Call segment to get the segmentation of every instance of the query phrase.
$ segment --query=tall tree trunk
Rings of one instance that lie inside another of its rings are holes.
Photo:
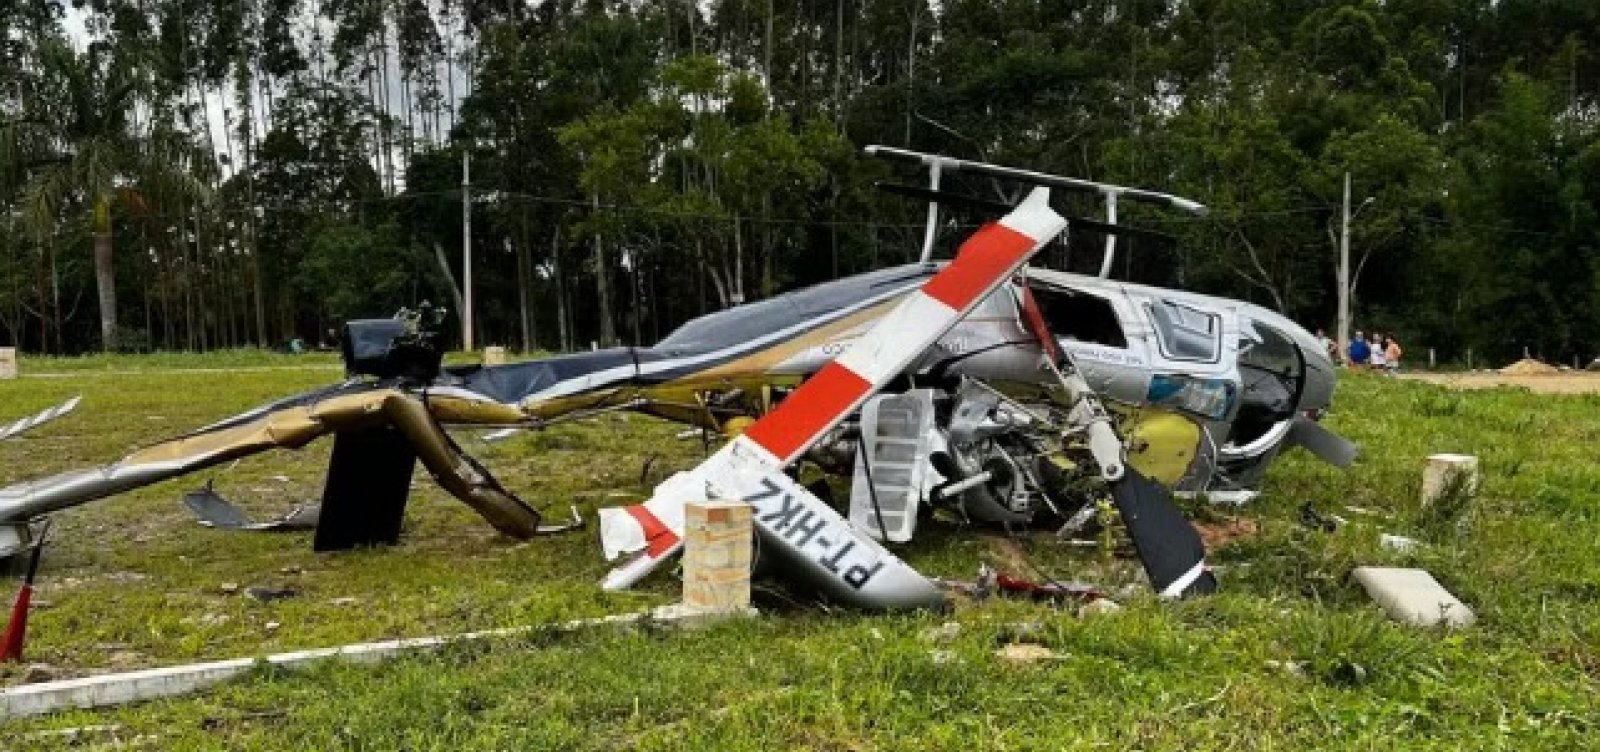
[[[110,215],[110,196],[96,196],[93,212],[93,231],[94,265],[98,298],[103,351],[112,352],[117,349],[117,332],[118,328],[113,245]]]
[[[556,308],[559,346],[563,352],[570,352],[572,348],[572,329],[567,303],[567,292],[561,260],[561,227],[558,223],[552,236],[551,246],[552,272],[556,287]]]
[[[599,338],[603,346],[610,346],[616,343],[617,339],[612,311],[608,268],[605,260],[602,233],[597,231],[593,238],[593,259],[595,268],[599,309]],[[598,194],[591,194],[591,205],[595,214],[599,213],[599,203]]]
[[[517,288],[519,308],[519,317],[521,340],[521,351],[525,353],[533,350],[533,341],[529,284],[529,253],[526,242],[512,243],[509,237],[504,239],[507,250],[513,253],[516,261]]]

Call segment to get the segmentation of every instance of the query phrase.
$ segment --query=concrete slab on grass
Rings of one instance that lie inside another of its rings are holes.
[[[1474,612],[1446,589],[1428,571],[1412,568],[1359,567],[1354,570],[1354,577],[1389,615],[1397,620],[1416,626],[1427,627],[1442,625],[1453,627],[1465,627],[1476,621]]]

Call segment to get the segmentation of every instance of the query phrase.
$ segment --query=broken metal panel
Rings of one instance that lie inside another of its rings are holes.
[[[876,538],[899,542],[909,541],[915,532],[920,504],[930,489],[930,474],[935,472],[929,464],[931,437],[935,433],[934,389],[918,389],[902,394],[880,395],[869,400],[861,409],[860,441],[852,481],[849,519],[852,524]]]
[[[225,530],[264,531],[270,532],[310,530],[317,526],[320,513],[320,507],[314,504],[297,506],[288,513],[279,518],[263,522],[254,520],[217,493],[209,482],[205,487],[184,494],[183,502],[199,519],[201,525]]]

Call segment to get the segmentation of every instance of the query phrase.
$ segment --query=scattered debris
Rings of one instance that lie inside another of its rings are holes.
[[[948,621],[941,625],[924,630],[921,637],[924,641],[936,644],[946,644],[952,642],[960,635],[962,628],[960,622]]]
[[[219,593],[226,595],[232,595],[238,593],[241,586],[237,583],[231,582],[225,582],[218,587]]]
[[[299,592],[296,588],[284,587],[275,588],[269,587],[249,587],[244,590],[244,594],[248,597],[259,602],[269,602],[296,596]]]
[[[1265,667],[1271,670],[1279,672],[1298,678],[1303,678],[1307,676],[1306,663],[1302,661],[1282,661],[1270,659],[1264,662]]]
[[[1044,637],[1046,632],[1045,625],[1039,622],[1018,622],[1007,624],[1002,626],[997,636],[997,641],[1001,644],[1025,642],[1038,642]]]
[[[1386,512],[1347,504],[1344,508],[1351,513],[1384,519],[1388,519],[1391,515]]]
[[[201,720],[199,725],[201,729],[209,731],[216,731],[231,725],[254,721],[280,719],[288,715],[286,711],[278,710],[271,711],[246,712],[229,717],[209,716]]]
[[[1013,643],[1001,647],[995,651],[996,657],[1005,662],[1017,666],[1030,666],[1045,661],[1060,659],[1062,656],[1054,651],[1042,645],[1035,643]]]
[[[929,653],[930,658],[935,665],[958,665],[963,662],[959,655],[953,651],[947,650],[931,650]]]
[[[1475,613],[1448,591],[1428,571],[1412,568],[1357,567],[1352,574],[1373,599],[1394,619],[1416,626],[1429,627],[1440,625],[1462,628],[1475,622]]]
[[[1384,533],[1380,533],[1379,538],[1380,546],[1388,550],[1403,554],[1413,553],[1421,545],[1419,541],[1408,537]]]
[[[22,683],[35,683],[51,681],[59,677],[59,672],[53,665],[42,663],[34,663],[28,665],[22,676]]]
[[[1113,614],[1122,610],[1122,606],[1115,601],[1108,598],[1098,598],[1082,605],[1079,609],[1078,613],[1080,617],[1087,617],[1105,614]]]
[[[277,621],[269,621],[264,626],[265,631],[270,632],[275,632],[281,627],[281,623]]]
[[[320,504],[309,504],[297,506],[278,519],[258,523],[215,492],[212,481],[208,481],[205,487],[184,493],[183,502],[199,519],[199,523],[204,526],[227,530],[278,532],[312,530],[317,527],[321,513]]]
[[[1349,522],[1346,518],[1334,514],[1320,512],[1308,502],[1302,505],[1300,509],[1300,518],[1302,523],[1309,528],[1326,532],[1334,532]]]
[[[329,601],[330,605],[341,606],[348,606],[360,604],[360,599],[355,597],[347,596],[332,599]]]
[[[1037,600],[1059,601],[1072,600],[1084,602],[1102,598],[1103,594],[1098,588],[1090,584],[1074,582],[1064,583],[1052,581],[1044,585],[996,573],[995,578],[995,587],[999,592],[1024,595]]]
[[[210,627],[219,626],[226,623],[232,618],[227,615],[214,613],[208,613],[197,616],[187,617],[181,621],[185,624],[191,624],[204,627]]]

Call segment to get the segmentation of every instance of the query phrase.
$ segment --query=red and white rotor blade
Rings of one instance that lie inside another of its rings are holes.
[[[637,552],[639,556],[612,571],[604,583],[607,589],[627,588],[681,548],[684,503],[711,497],[745,499],[755,506],[756,521],[768,538],[785,544],[786,522],[795,520],[794,503],[804,504],[805,511],[826,525],[825,535],[808,526],[799,548],[820,548],[815,551],[791,551],[807,561],[838,570],[840,547],[848,547],[852,560],[865,560],[856,571],[883,571],[877,564],[892,564],[915,573],[871,538],[857,533],[844,518],[810,493],[771,494],[767,476],[781,476],[783,468],[807,451],[818,439],[909,366],[991,293],[1007,281],[1038,249],[1065,229],[1067,222],[1049,207],[1049,189],[1037,188],[1008,215],[977,230],[961,247],[954,260],[901,302],[837,358],[801,384],[774,409],[697,468],[664,481],[645,504],[601,511],[601,538],[608,557]]]

